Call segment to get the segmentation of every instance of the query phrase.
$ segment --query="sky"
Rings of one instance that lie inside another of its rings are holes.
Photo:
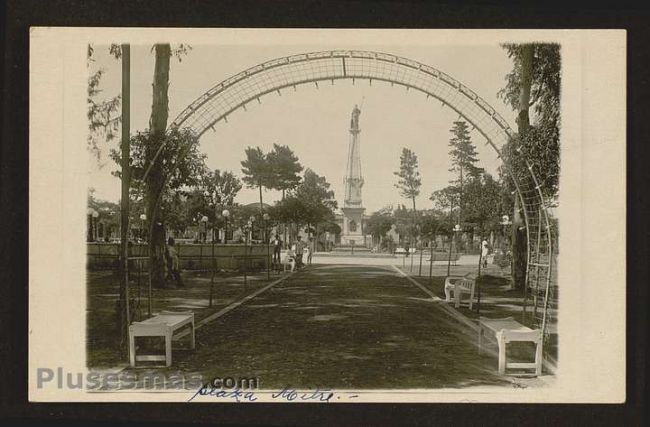
[[[400,196],[394,185],[398,179],[393,173],[399,169],[399,159],[403,146],[412,149],[418,157],[422,181],[421,194],[416,200],[418,209],[431,207],[430,194],[446,186],[451,178],[449,148],[450,129],[458,114],[418,91],[406,91],[404,87],[374,81],[371,87],[367,81],[341,81],[332,84],[306,85],[261,97],[261,104],[252,103],[228,116],[228,123],[222,121],[201,137],[200,148],[207,155],[206,164],[211,169],[230,170],[241,177],[241,164],[246,146],[258,146],[268,152],[275,143],[291,146],[303,166],[325,176],[332,186],[340,207],[343,203],[346,158],[349,141],[349,121],[354,104],[360,105],[361,151],[362,174],[364,178],[363,203],[369,213],[388,205],[411,204]],[[321,45],[261,46],[193,45],[191,51],[179,61],[172,58],[170,73],[169,102],[169,124],[190,103],[213,86],[236,73],[270,59],[299,53],[335,49],[354,49],[380,51],[405,57],[427,64],[447,73],[477,93],[513,125],[515,114],[496,94],[505,84],[505,75],[512,69],[512,62],[498,45],[430,46],[387,45],[382,48],[359,45]],[[150,46],[131,45],[131,132],[147,129],[151,108],[151,88],[154,65],[154,55]],[[117,148],[118,141],[100,143],[102,154],[99,162],[89,154],[90,186],[95,189],[95,197],[116,202],[120,196],[120,181],[110,173],[118,167],[108,156],[110,148]],[[108,54],[108,46],[95,45],[95,60],[90,67],[91,72],[99,68],[104,70],[99,98],[116,96],[120,92],[121,63]],[[495,176],[500,162],[477,130],[471,133],[479,155],[479,166]],[[257,190],[244,188],[235,201],[244,204],[260,200]],[[281,197],[278,191],[264,191],[264,201],[271,203]]]

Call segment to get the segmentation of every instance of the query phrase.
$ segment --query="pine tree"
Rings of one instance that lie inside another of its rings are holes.
[[[400,158],[400,170],[393,174],[399,177],[398,182],[395,186],[403,197],[411,199],[413,211],[413,220],[412,229],[410,234],[413,238],[416,232],[415,228],[416,220],[416,208],[415,199],[420,194],[421,178],[418,169],[418,161],[417,156],[414,152],[407,148],[403,148]]]
[[[457,174],[458,178],[449,182],[456,188],[458,196],[459,211],[458,218],[458,223],[460,224],[463,209],[465,201],[463,197],[463,188],[466,181],[479,178],[485,170],[475,165],[478,161],[476,149],[471,140],[467,123],[459,120],[454,122],[454,125],[450,131],[453,135],[448,145],[453,149],[449,152],[452,160],[452,167],[448,170]]]
[[[271,180],[271,168],[268,159],[268,155],[263,152],[259,147],[248,147],[245,151],[247,159],[241,162],[242,167],[242,171],[244,175],[243,180],[249,188],[259,188],[260,210],[263,210],[263,204],[262,191],[264,186],[268,188]]]

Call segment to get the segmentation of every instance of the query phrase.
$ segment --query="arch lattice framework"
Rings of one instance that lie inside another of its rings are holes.
[[[340,50],[307,53],[274,59],[245,70],[217,84],[194,101],[176,117],[171,127],[192,129],[199,137],[222,120],[227,121],[227,116],[253,102],[260,102],[262,96],[274,93],[281,95],[281,90],[307,84],[334,84],[335,80],[367,80],[371,86],[374,81],[381,81],[404,87],[408,90],[418,91],[454,110],[484,136],[500,157],[502,148],[515,134],[506,121],[486,102],[472,90],[444,72],[416,61],[390,54],[370,51]],[[556,314],[556,287],[552,270],[554,244],[552,240],[551,220],[540,186],[530,162],[523,168],[512,168],[504,162],[514,182],[524,220],[527,239],[526,299],[531,298],[533,317],[547,338],[550,316]]]

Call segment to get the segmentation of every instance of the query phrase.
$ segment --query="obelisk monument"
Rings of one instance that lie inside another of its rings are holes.
[[[360,138],[359,117],[361,112],[356,104],[352,112],[349,133],[349,143],[346,174],[344,179],[345,189],[345,193],[344,204],[342,209],[343,215],[343,228],[341,238],[341,245],[346,246],[351,245],[360,246],[364,246],[363,219],[363,214],[365,209],[362,205],[362,189],[364,182],[361,171],[360,146]]]

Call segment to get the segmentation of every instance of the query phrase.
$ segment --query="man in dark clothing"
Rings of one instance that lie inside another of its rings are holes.
[[[301,240],[301,236],[299,235],[297,236],[296,249],[296,267],[300,269],[303,265],[302,259],[305,246],[305,243]]]
[[[281,262],[281,256],[282,242],[279,237],[276,233],[275,238],[272,242],[273,248],[273,264],[280,264]]]

